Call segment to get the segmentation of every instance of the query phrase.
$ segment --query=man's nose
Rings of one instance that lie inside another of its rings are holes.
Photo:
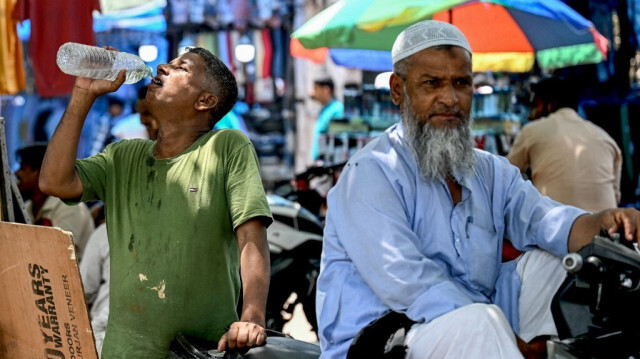
[[[157,68],[157,73],[161,73],[165,75],[168,74],[169,69],[168,69],[170,65],[168,64],[159,64]]]
[[[444,104],[448,106],[453,106],[457,104],[459,100],[458,94],[455,88],[452,84],[443,85],[439,92],[439,100]]]

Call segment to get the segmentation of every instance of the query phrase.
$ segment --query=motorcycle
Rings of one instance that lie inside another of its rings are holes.
[[[590,243],[575,253],[571,253],[563,258],[563,265],[569,274],[554,296],[551,309],[560,339],[547,341],[548,358],[561,359],[587,358],[594,359],[640,358],[640,330],[637,329],[640,322],[640,310],[637,309],[640,302],[640,253],[637,248],[637,244],[620,239],[619,233],[609,236],[604,231]]]
[[[264,346],[256,347],[249,349],[239,350],[235,349],[224,352],[217,352],[217,342],[209,341],[184,335],[180,332],[173,340],[170,347],[170,353],[167,359],[207,359],[214,358],[237,359],[317,359],[320,355],[320,346],[304,342],[297,340],[278,332],[267,330],[267,340]]]
[[[304,313],[312,327],[313,331],[317,333],[317,324],[315,312],[315,303],[316,281],[319,274],[322,245],[323,225],[317,217],[299,204],[270,193],[267,197],[274,221],[267,230],[267,236],[270,253],[271,265],[271,279],[266,310],[266,328],[281,332],[284,325],[292,315],[297,304],[302,304]],[[290,302],[291,293],[295,293],[295,299]]]

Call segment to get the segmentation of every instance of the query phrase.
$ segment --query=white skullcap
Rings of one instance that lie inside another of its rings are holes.
[[[458,46],[463,48],[471,53],[471,48],[465,36],[458,28],[451,24],[445,22],[434,20],[425,20],[412,25],[401,32],[396,39],[391,50],[393,64],[418,52],[429,48],[441,45],[451,45]]]

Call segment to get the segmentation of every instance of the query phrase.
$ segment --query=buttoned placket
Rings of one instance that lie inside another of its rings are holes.
[[[462,183],[460,182],[462,192],[461,201],[454,206],[452,196],[446,183],[443,179],[439,179],[442,185],[449,196],[452,206],[450,218],[450,226],[452,233],[453,243],[457,256],[461,256],[461,241],[468,238],[468,225],[473,222],[472,216],[465,213],[466,203],[470,195],[470,189]]]

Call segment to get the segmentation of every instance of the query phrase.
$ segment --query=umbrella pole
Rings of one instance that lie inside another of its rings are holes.
[[[451,7],[448,11],[448,17],[449,21],[447,21],[451,24],[453,24],[453,10]]]

